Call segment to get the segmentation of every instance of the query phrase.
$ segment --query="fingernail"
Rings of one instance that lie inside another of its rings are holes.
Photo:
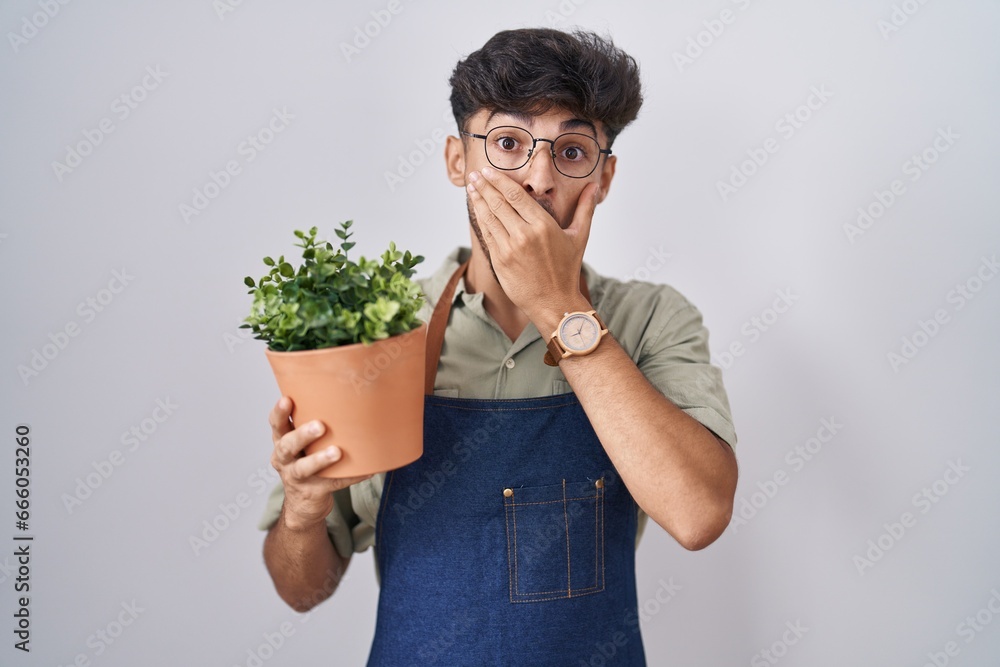
[[[311,434],[318,435],[322,433],[323,429],[323,424],[318,421],[312,421],[309,426],[309,431]]]
[[[493,175],[494,173],[493,169],[489,167],[485,167],[481,170],[483,175],[489,177]]]
[[[468,175],[468,179],[470,182],[474,182],[478,180],[479,178],[479,173],[474,171]],[[486,170],[484,169],[484,174]]]
[[[329,460],[335,460],[339,458],[340,452],[338,448],[334,446],[329,446],[324,452],[325,457]]]

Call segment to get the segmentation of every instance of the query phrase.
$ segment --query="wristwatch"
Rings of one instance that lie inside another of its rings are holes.
[[[566,313],[547,343],[548,349],[544,358],[546,365],[557,366],[560,360],[570,356],[581,356],[589,354],[597,347],[604,335],[608,334],[608,329],[594,310]]]

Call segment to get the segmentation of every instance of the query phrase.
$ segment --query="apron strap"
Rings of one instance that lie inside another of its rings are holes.
[[[456,286],[459,280],[464,274],[469,264],[471,257],[456,269],[446,285],[434,308],[429,325],[426,341],[425,372],[425,395],[432,395],[444,337]]]
[[[434,386],[446,329],[457,283],[465,273],[471,260],[471,256],[456,269],[446,285],[434,308],[428,328],[426,341],[425,368],[425,395],[433,395]],[[589,290],[581,269],[580,282],[580,289],[587,302],[591,301]]]

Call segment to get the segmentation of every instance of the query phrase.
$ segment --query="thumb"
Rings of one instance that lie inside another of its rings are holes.
[[[585,248],[589,237],[593,217],[600,194],[600,186],[596,183],[591,183],[582,191],[571,224],[564,230],[571,236],[576,237],[577,246],[581,249]]]

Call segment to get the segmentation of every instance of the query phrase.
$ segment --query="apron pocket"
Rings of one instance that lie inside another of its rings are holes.
[[[575,597],[604,591],[604,483],[602,479],[532,487],[506,488],[503,493],[507,538],[510,602],[535,602]]]

